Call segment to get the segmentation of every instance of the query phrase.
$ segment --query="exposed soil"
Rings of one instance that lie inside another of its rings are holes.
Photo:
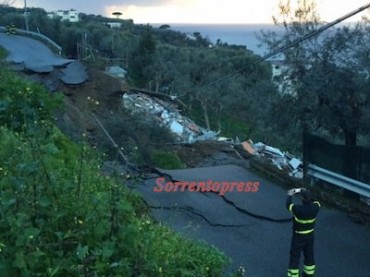
[[[116,78],[95,69],[87,68],[89,80],[83,84],[74,86],[61,84],[58,90],[64,93],[65,105],[65,109],[58,119],[58,123],[62,130],[73,138],[79,139],[83,133],[88,136],[90,143],[94,144],[96,141],[96,137],[97,133],[102,132],[93,116],[94,115],[98,118],[103,121],[111,115],[115,113],[119,113],[121,108],[121,94],[119,93],[126,89],[125,84]]]
[[[89,145],[100,148],[102,145],[101,141],[102,137],[109,146],[114,151],[114,143],[120,143],[120,139],[116,136],[121,131],[116,129],[124,129],[139,133],[132,136],[141,138],[139,143],[135,143],[131,148],[138,147],[144,147],[147,139],[140,129],[126,124],[135,125],[130,119],[124,119],[127,115],[124,110],[122,98],[123,92],[131,90],[126,84],[118,79],[97,70],[88,68],[89,81],[81,85],[75,86],[71,86],[61,85],[59,89],[65,96],[65,110],[61,112],[58,118],[58,125],[64,133],[77,141],[87,138]],[[249,167],[249,160],[242,156],[244,152],[234,148],[233,144],[214,141],[206,141],[192,144],[187,144],[169,143],[165,148],[169,151],[177,154],[181,161],[187,168],[234,164],[244,167]],[[140,175],[144,171],[147,173],[153,170],[150,164],[139,168],[135,163],[135,158],[128,153],[132,152],[129,150],[124,153],[133,165],[128,167],[126,163],[115,164],[115,169],[124,175]],[[108,173],[112,168],[112,162],[108,160],[104,165],[104,172]],[[105,129],[104,131],[94,117],[95,117]],[[110,136],[114,142],[108,140],[106,136]],[[112,121],[117,122],[118,118],[118,124],[112,125]]]
[[[122,93],[130,89],[124,82],[118,79],[96,69],[88,68],[89,80],[83,84],[74,86],[61,84],[57,91],[63,92],[65,100],[65,110],[59,114],[57,122],[62,131],[75,140],[81,140],[85,134],[91,146],[99,146],[99,138],[105,137],[109,134],[115,134],[118,130],[109,130],[109,122],[113,117],[117,118],[126,116],[122,102]],[[176,153],[187,167],[191,167],[210,166],[224,164],[238,164],[243,166],[247,166],[248,162],[242,158],[243,153],[238,152],[230,143],[218,142],[202,142],[191,144],[180,144],[168,145],[167,148]],[[123,124],[115,126],[115,128],[127,129],[129,127]],[[95,118],[107,129],[103,130]],[[114,136],[110,137],[115,140]]]

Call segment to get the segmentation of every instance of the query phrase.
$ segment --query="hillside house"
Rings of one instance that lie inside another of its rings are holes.
[[[123,22],[105,22],[104,24],[110,27],[111,28],[121,28],[123,24],[121,23]]]
[[[65,21],[74,22],[78,22],[79,20],[79,14],[76,10],[72,9],[68,10],[60,10],[52,12],[48,12],[48,17],[51,18],[57,17],[61,18],[61,20]]]
[[[280,93],[295,95],[296,94],[293,87],[292,80],[291,80],[289,75],[290,71],[290,67],[282,60],[270,60],[270,61],[272,68],[272,79],[274,83],[278,86],[278,89]]]

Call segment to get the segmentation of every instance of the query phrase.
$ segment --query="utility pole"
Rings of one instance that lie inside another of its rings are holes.
[[[24,0],[24,13],[25,17],[26,31],[29,31],[28,21],[28,17],[27,4],[26,0]]]

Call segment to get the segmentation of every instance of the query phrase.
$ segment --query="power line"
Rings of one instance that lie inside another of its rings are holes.
[[[333,26],[345,20],[370,7],[370,3],[364,5],[357,9],[331,22],[323,26],[318,29],[307,34],[297,39],[292,42],[277,49],[256,60],[252,64],[261,62],[266,60],[298,44],[319,34]],[[245,70],[245,67],[243,67],[239,69],[214,81],[204,85],[202,87],[210,86],[227,79]]]

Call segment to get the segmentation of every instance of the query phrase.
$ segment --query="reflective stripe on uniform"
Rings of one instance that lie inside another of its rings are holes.
[[[319,201],[315,201],[311,203],[316,204],[320,207],[321,207],[321,205]]]
[[[298,212],[301,216],[301,211],[296,211],[295,212],[296,208],[292,202],[288,207],[288,210],[293,214],[294,218],[294,225],[293,229],[296,234],[308,234],[313,233],[315,224],[316,218],[308,218],[304,219],[300,218],[297,217],[296,212]],[[320,203],[317,201],[311,202],[316,206],[321,207]],[[305,214],[305,213],[302,214],[303,218]]]
[[[304,224],[308,224],[316,222],[315,221],[315,217],[314,219],[304,220],[298,219],[296,216],[295,219],[298,223]]]
[[[308,234],[314,231],[314,229],[309,229],[311,230],[299,231],[295,231],[295,233],[302,234]]]
[[[315,218],[313,219],[303,220],[299,219],[296,217],[294,217],[296,222],[303,225],[308,224],[314,224],[315,222]],[[295,230],[295,233],[302,234],[308,234],[313,232],[315,230],[312,228],[311,229],[305,230]],[[313,227],[313,225],[309,226],[309,227]]]
[[[287,276],[290,277],[299,277],[299,269],[288,269]]]
[[[315,265],[309,265],[311,266],[304,265],[304,270],[305,274],[310,276],[311,275],[313,276],[315,273],[315,269],[316,269]]]

